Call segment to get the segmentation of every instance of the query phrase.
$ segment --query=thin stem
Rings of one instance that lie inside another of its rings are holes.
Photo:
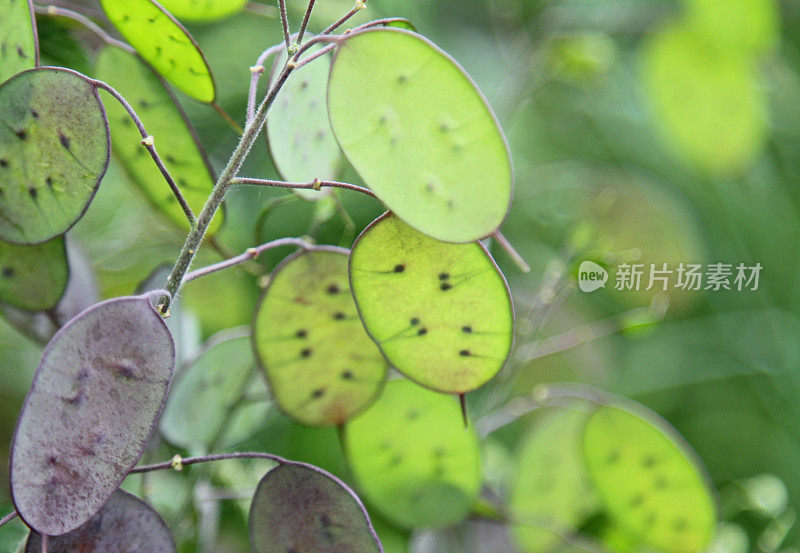
[[[119,47],[131,53],[135,53],[135,50],[129,45],[112,37],[108,32],[85,15],[69,9],[52,5],[41,6],[36,4],[33,9],[38,13],[51,16],[58,16],[68,18],[81,24],[94,33],[107,44]]]
[[[148,134],[142,122],[131,106],[123,96],[111,86],[102,81],[89,78],[89,82],[95,86],[101,88],[111,94],[123,107],[128,113],[142,136],[141,144],[147,149],[185,214],[190,224],[194,227],[196,223],[196,218],[190,207],[178,188],[178,187],[168,170],[162,161],[155,148],[153,136]]]
[[[299,43],[301,42],[309,21],[312,12],[315,4],[315,0],[309,0],[306,11],[299,30],[296,41]]]
[[[168,312],[170,298],[175,297],[203,239],[212,219],[237,175],[265,123],[268,112],[280,90],[296,66],[296,62],[300,55],[316,42],[341,40],[341,37],[330,37],[325,33],[303,43],[282,69],[259,106],[252,120],[248,122],[238,144],[218,178],[215,186],[197,218],[197,222],[189,232],[176,262],[167,280],[166,289],[167,293],[159,300],[159,310],[165,317]],[[359,0],[355,6],[364,6],[363,0]]]
[[[364,187],[347,183],[335,181],[322,181],[318,179],[304,183],[279,181],[275,180],[252,178],[237,178],[232,179],[232,184],[265,186],[292,189],[306,189],[319,190],[326,187],[346,189],[356,191],[372,197],[376,197],[372,191]]]
[[[357,13],[361,10],[366,8],[366,0],[356,0],[354,7],[342,17],[319,34],[324,35],[329,34],[337,29],[351,18]]]
[[[215,102],[210,104],[215,110],[226,122],[236,133],[240,135],[244,132],[242,128],[222,106]]]
[[[173,298],[182,285],[183,278],[190,266],[212,219],[254,143],[265,121],[267,113],[278,92],[294,68],[287,64],[280,73],[267,95],[261,103],[252,121],[247,124],[237,146],[227,164],[218,177],[216,184],[199,215],[197,221],[188,234],[178,258],[168,279],[166,289]],[[162,314],[166,314],[170,301],[169,297],[165,296],[160,299],[160,309]]]
[[[290,38],[291,33],[289,27],[287,9],[285,0],[279,0],[279,7],[281,18],[282,27],[284,36],[285,44],[287,51],[291,51]]]
[[[285,45],[282,43],[273,46],[265,50],[258,58],[255,65],[250,68],[251,74],[251,79],[248,97],[246,125],[251,122],[255,115],[257,92],[257,87],[260,76],[266,71],[265,64],[268,58],[284,49]]]
[[[501,247],[512,259],[519,268],[525,273],[529,273],[532,269],[529,265],[499,230],[497,230],[491,235]]]
[[[13,511],[0,519],[0,527],[1,527],[18,517],[18,515],[17,511]]]
[[[336,43],[327,46],[321,49],[317,52],[297,62],[295,68],[297,69],[325,55],[331,51],[338,45]]]
[[[235,459],[264,459],[273,461],[279,464],[295,464],[295,463],[276,455],[262,452],[233,452],[229,453],[225,453],[183,458],[175,456],[172,460],[156,464],[139,466],[132,469],[128,474],[136,474],[168,469],[179,470],[184,466],[217,461]]]
[[[636,315],[647,315],[651,321],[662,320],[666,313],[666,305],[655,302],[651,306],[629,310],[621,314],[583,325],[557,335],[528,344],[518,352],[521,362],[527,362],[569,350],[581,345],[627,330],[631,326],[630,319],[635,321]]]
[[[296,246],[306,249],[308,249],[314,246],[301,238],[295,238],[287,237],[268,242],[259,246],[247,249],[244,253],[221,262],[198,269],[187,274],[184,278],[184,284],[198,278],[234,266],[244,263],[259,256],[264,252],[276,248],[286,246]]]

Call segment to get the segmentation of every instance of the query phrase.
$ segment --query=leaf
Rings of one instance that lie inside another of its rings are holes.
[[[597,511],[598,505],[589,481],[583,455],[583,433],[588,414],[577,410],[551,410],[548,414],[537,420],[519,450],[517,469],[509,500],[509,508],[512,520],[516,522],[513,526],[513,536],[523,552],[551,551],[564,543],[560,535],[572,535],[591,514]]]
[[[653,413],[639,409],[637,413],[614,405],[603,405],[587,420],[583,445],[589,474],[595,489],[605,509],[616,524],[659,550],[674,553],[691,553],[703,551],[709,545],[716,523],[716,504],[709,481],[695,455],[673,430]]]
[[[71,553],[79,551],[85,553],[121,552],[128,553],[174,553],[176,548],[172,534],[158,513],[142,500],[122,490],[116,490],[100,511],[80,527],[66,534],[48,539],[47,548],[48,553]],[[40,553],[42,549],[40,535],[31,532],[25,548],[25,553]]]
[[[38,42],[32,0],[0,0],[0,53],[0,83],[20,72],[38,66]]]
[[[342,150],[369,187],[400,218],[423,233],[444,241],[467,242],[489,235],[501,225],[509,206],[512,187],[512,173],[508,148],[494,115],[486,101],[467,75],[453,60],[426,39],[405,30],[380,27],[353,34],[337,48],[328,87],[328,106],[331,125]]]
[[[16,307],[33,311],[42,311],[55,307],[65,292],[69,275],[65,245],[62,236],[43,243],[30,246],[19,245],[0,241],[0,300]]]
[[[100,0],[100,4],[111,22],[129,43],[155,71],[177,88],[191,97],[202,102],[213,103],[216,95],[215,85],[209,67],[198,46],[186,29],[171,15],[152,0]]]
[[[209,22],[229,17],[243,10],[248,0],[161,0],[160,4],[173,15],[179,19],[187,21],[198,22]]]
[[[57,332],[46,347],[21,412],[12,443],[10,477],[13,502],[22,519],[37,532],[49,535],[60,535],[80,527],[99,510],[141,456],[164,403],[174,364],[173,342],[165,324],[146,295],[111,299],[91,307],[73,319]]]
[[[292,418],[306,425],[340,425],[373,401],[383,384],[386,372],[386,362],[363,328],[350,292],[347,271],[347,250],[325,247],[301,252],[290,256],[277,267],[256,311],[253,335],[256,354],[266,373],[274,397],[281,409]]]
[[[437,241],[418,232],[387,212],[371,224],[355,242],[350,259],[350,278],[353,295],[365,327],[391,364],[410,378],[427,387],[447,393],[463,393],[478,388],[492,378],[502,367],[510,351],[513,339],[514,318],[510,295],[504,278],[481,243],[455,244]]]
[[[316,178],[320,180],[333,180],[339,171],[341,163],[341,152],[331,129],[326,108],[326,89],[331,62],[328,55],[300,68],[291,74],[277,96],[267,119],[267,141],[273,161],[279,173],[286,181],[309,182]],[[304,199],[319,199],[331,190],[325,189],[320,191],[294,189]],[[286,62],[287,57],[285,49],[273,65],[273,78]],[[311,48],[306,55],[315,53],[320,48]]]
[[[363,553],[384,553],[363,505],[356,495],[340,480],[321,469],[300,463],[293,463],[279,466],[267,473],[260,482],[253,498],[249,521],[251,546],[254,553],[280,553],[295,552],[334,553],[349,551]]]
[[[210,344],[197,359],[176,378],[160,421],[160,429],[165,438],[172,444],[192,450],[200,449],[206,452],[214,443],[215,439],[220,438],[219,447],[230,447],[248,438],[264,424],[270,405],[266,399],[266,390],[262,379],[254,379],[255,362],[250,345],[250,335],[230,334],[209,339]],[[241,395],[261,395],[260,401],[239,403]],[[220,436],[223,427],[227,428],[225,434]]]
[[[457,522],[466,516],[479,491],[481,479],[478,439],[472,428],[465,428],[460,409],[454,399],[422,388],[408,380],[396,380],[388,383],[378,401],[345,426],[345,447],[352,471],[365,498],[384,516],[397,525],[408,528],[445,526]]]
[[[156,148],[182,194],[195,213],[199,213],[215,183],[215,177],[201,145],[190,122],[165,84],[156,74],[135,56],[117,47],[106,47],[99,54],[96,65],[96,76],[116,88],[133,106],[147,130],[155,139]],[[160,172],[140,142],[141,136],[125,110],[115,102],[109,104],[108,108],[114,152],[132,179],[141,189],[154,206],[180,228],[188,231],[190,227],[186,216]],[[218,230],[224,218],[221,212],[211,223],[210,232]]]
[[[28,70],[17,75],[0,85],[0,229],[0,239],[11,242],[30,244],[43,242],[65,232],[82,216],[92,199],[107,168],[110,148],[108,125],[104,109],[95,87],[81,74],[65,68],[46,67]]]
[[[750,59],[728,50],[724,46],[688,28],[674,25],[653,35],[645,49],[644,80],[655,114],[670,144],[683,156],[704,171],[723,174],[741,170],[751,164],[761,150],[766,132],[766,100],[757,80]]]

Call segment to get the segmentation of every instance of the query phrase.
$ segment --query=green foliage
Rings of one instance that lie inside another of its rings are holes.
[[[211,22],[231,16],[242,10],[246,4],[248,0],[162,0],[160,3],[166,10],[179,19],[187,21],[198,22]]]
[[[437,239],[455,242],[467,242],[489,235],[497,229],[505,217],[511,197],[512,173],[507,145],[491,110],[481,94],[463,70],[450,58],[435,46],[418,35],[404,30],[387,28],[362,32],[341,43],[335,56],[328,87],[328,106],[332,128],[344,153],[367,184],[394,213],[413,227]]]
[[[248,335],[229,334],[212,337],[203,348],[198,356],[176,378],[160,422],[160,431],[169,442],[192,451],[206,452],[215,447],[230,447],[247,439],[265,424],[270,407],[263,379],[256,378],[255,363]]]
[[[598,502],[589,480],[586,466],[582,454],[584,428],[589,415],[582,410],[560,410],[555,409],[537,421],[519,450],[516,473],[509,501],[515,537],[523,552],[549,551],[564,545],[562,536],[571,532],[582,524],[598,507]]]
[[[0,4],[0,11],[3,15],[0,19],[0,58],[0,82],[4,81],[19,72],[35,67],[38,62],[38,48],[35,24],[33,26],[33,5],[31,0],[3,0]]]
[[[43,242],[65,232],[82,216],[92,198],[107,167],[110,151],[108,128],[105,112],[95,87],[82,75],[64,68],[40,68],[20,73],[0,86],[0,111],[4,115],[0,129],[0,191],[0,239],[17,243],[32,244]]]
[[[98,56],[95,69],[96,76],[114,86],[134,107],[149,133],[154,137],[156,148],[163,153],[163,161],[190,207],[196,212],[200,210],[214,185],[215,177],[191,125],[177,101],[159,76],[134,55],[115,46],[106,46]],[[188,230],[189,225],[184,213],[170,189],[165,185],[163,177],[141,144],[141,137],[126,111],[115,102],[107,102],[111,131],[113,151],[132,179],[142,190],[149,200],[178,227]],[[218,213],[208,230],[216,233],[223,221],[223,213]]]
[[[351,286],[365,327],[391,363],[407,376],[427,387],[448,393],[464,393],[480,387],[501,369],[510,351],[513,337],[513,308],[505,279],[480,243],[456,244],[441,242],[418,232],[388,212],[367,228],[354,245],[350,263]]]
[[[215,85],[208,65],[193,39],[183,27],[167,12],[157,4],[150,0],[101,0],[101,4],[108,18],[119,31],[146,61],[163,77],[177,88],[191,97],[203,102],[210,103],[214,101],[216,94]]]
[[[437,527],[453,524],[466,516],[479,491],[480,483],[480,464],[478,442],[474,429],[465,427],[457,404],[453,399],[422,388],[408,380],[389,381],[380,398],[368,409],[345,426],[345,442],[346,454],[359,487],[370,504],[386,518],[403,527]]]
[[[55,307],[65,291],[69,274],[65,245],[62,236],[37,245],[25,246],[0,241],[0,300],[17,307],[33,311],[42,311]]]
[[[646,49],[645,83],[651,96],[654,108],[669,138],[680,153],[704,170],[714,173],[727,173],[748,166],[761,149],[765,130],[765,99],[757,81],[751,59],[740,55],[692,28],[682,24],[669,27],[652,37]]]
[[[253,332],[256,352],[264,368],[276,401],[283,411],[299,422],[310,425],[341,425],[371,402],[382,387],[386,371],[386,363],[362,327],[350,292],[347,270],[348,257],[345,249],[318,248],[290,256],[273,273],[271,280],[257,308]]]

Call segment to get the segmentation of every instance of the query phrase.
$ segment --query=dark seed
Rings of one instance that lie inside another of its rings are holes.
[[[300,353],[302,357],[309,357],[312,353],[312,349],[310,348],[306,348],[302,350],[301,351]]]
[[[405,265],[401,264],[399,264],[395,266],[393,270],[396,273],[400,273],[404,272],[405,268]]]
[[[305,338],[307,335],[307,331],[304,329],[300,329],[302,330],[298,330],[295,334],[296,337],[301,338]]]
[[[470,351],[465,349],[466,350],[460,350],[459,353],[460,356],[465,356],[463,357],[469,356],[471,355]]]
[[[59,134],[59,139],[61,144],[64,148],[69,149],[70,147],[70,139],[63,134]]]
[[[419,324],[420,320],[419,318],[415,317],[410,320],[410,324],[413,326]]]

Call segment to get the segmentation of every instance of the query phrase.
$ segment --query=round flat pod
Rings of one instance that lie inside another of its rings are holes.
[[[159,4],[151,0],[100,0],[100,4],[109,20],[126,40],[158,73],[180,90],[189,96],[201,102],[210,103],[214,102],[216,95],[215,84],[206,60],[195,41],[183,26]]]
[[[25,246],[0,241],[0,300],[16,307],[33,311],[47,310],[55,307],[64,294],[70,274],[65,245],[63,237],[58,237],[40,244]]]
[[[160,423],[160,431],[169,442],[193,451],[206,450],[211,446],[229,447],[243,441],[253,435],[264,425],[271,405],[268,401],[248,402],[238,402],[242,394],[266,396],[267,391],[263,379],[257,374],[249,335],[242,335],[226,339],[210,338],[211,345],[203,347],[204,351],[183,371],[177,376],[172,386]],[[225,434],[219,435],[224,426]],[[213,444],[218,438],[220,443]]]
[[[635,411],[616,405],[601,405],[589,418],[585,426],[583,447],[590,479],[604,509],[619,528],[630,532],[657,550],[673,553],[698,553],[705,550],[711,541],[717,521],[716,500],[704,469],[690,449],[671,428],[654,413],[639,409]]]
[[[309,182],[315,179],[324,180],[334,180],[341,166],[342,154],[331,129],[326,106],[326,89],[331,62],[327,55],[292,72],[277,95],[266,123],[266,137],[273,162],[280,175],[288,181]],[[316,200],[330,193],[330,188],[318,190],[293,189],[303,199]],[[286,63],[287,57],[285,50],[276,58],[273,68],[273,79]],[[307,55],[315,53],[320,48],[311,48]]]
[[[728,48],[722,43],[684,24],[670,26],[651,36],[644,50],[643,78],[655,117],[662,128],[665,137],[674,150],[700,169],[713,174],[728,174],[746,169],[761,152],[767,131],[768,102],[750,57]]]
[[[4,14],[0,20],[0,83],[20,72],[38,66],[38,39],[32,0],[0,0],[0,13]]]
[[[163,407],[174,364],[174,345],[166,325],[150,302],[164,293],[160,291],[150,295],[116,298],[96,304],[75,317],[57,332],[47,345],[18,419],[11,451],[10,473],[11,493],[17,512],[28,526],[41,534],[61,535],[79,527],[97,513],[141,456]]]
[[[112,552],[127,553],[175,553],[176,547],[171,532],[159,514],[143,501],[125,491],[117,490],[99,512],[80,527],[64,535],[48,538],[47,553],[108,553]],[[40,536],[32,531],[24,549],[25,553],[39,553],[43,550]]]
[[[527,552],[555,550],[558,545],[564,545],[564,540],[560,536],[573,534],[591,514],[598,510],[598,504],[589,481],[583,455],[584,426],[589,415],[581,410],[552,409],[534,422],[518,453],[516,474],[511,489],[509,500],[509,510],[513,524],[513,535],[521,550]]]
[[[82,216],[92,199],[107,168],[110,150],[108,122],[96,88],[81,74],[65,68],[45,67],[28,70],[18,74],[0,85],[0,109],[4,124],[0,126],[0,239],[15,243],[30,244],[41,243],[65,232]]]
[[[149,133],[154,137],[155,145],[164,164],[170,173],[182,195],[195,214],[199,213],[214,186],[216,178],[193,127],[178,102],[162,79],[135,55],[117,47],[107,46],[98,54],[94,74],[118,90],[134,108]],[[132,181],[137,185],[155,208],[175,225],[187,231],[191,228],[185,214],[161,173],[140,142],[141,136],[126,110],[116,100],[108,103],[113,151]],[[208,232],[215,233],[224,221],[224,213],[221,209],[212,220]]]
[[[338,479],[321,469],[300,463],[292,463],[278,466],[267,473],[259,483],[252,501],[249,519],[251,545],[253,553],[276,553],[299,552],[330,553],[350,552],[367,553],[384,553],[363,505],[356,495]]]
[[[462,68],[431,42],[410,31],[388,27],[365,30],[351,35],[337,46],[328,86],[328,108],[331,125],[342,150],[369,187],[399,217],[420,231],[437,239],[454,242],[469,242],[489,235],[500,226],[508,210],[512,193],[512,169],[507,144],[495,117],[485,99]]]
[[[319,247],[302,251],[287,258],[276,269],[256,309],[253,336],[256,354],[265,371],[276,402],[287,415],[304,424],[317,426],[342,424],[372,401],[383,384],[387,368],[381,353],[365,332],[350,291],[347,270],[348,257],[345,249]]]
[[[498,373],[510,352],[513,340],[514,318],[512,302],[505,279],[481,243],[455,244],[438,241],[421,233],[388,212],[371,224],[356,240],[350,258],[350,279],[353,295],[365,327],[391,364],[408,377],[429,388],[448,393],[464,393],[478,388]]]
[[[394,523],[405,528],[446,526],[456,523],[467,515],[480,489],[481,475],[478,439],[472,427],[465,427],[460,409],[455,399],[426,389],[408,380],[396,380],[388,383],[379,399],[369,408],[345,426],[345,449],[353,474],[364,497],[385,517]]]

